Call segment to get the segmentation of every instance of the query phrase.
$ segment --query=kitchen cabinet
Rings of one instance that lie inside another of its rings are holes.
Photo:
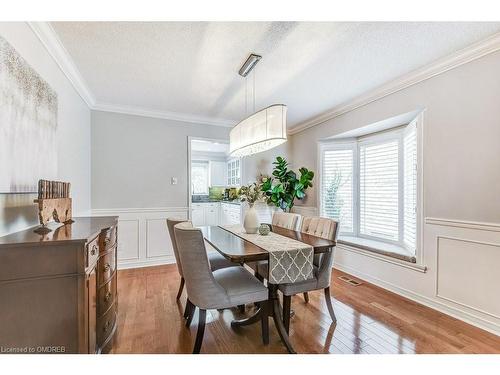
[[[226,186],[226,162],[224,161],[210,161],[210,185],[213,186],[222,186],[222,187]]]
[[[240,204],[233,204],[222,202],[208,202],[206,203],[192,203],[191,208],[191,220],[194,226],[205,226],[228,225],[237,224],[241,223]]]
[[[193,225],[196,226],[201,226],[205,225],[205,209],[203,205],[204,204],[192,204],[191,211],[191,220]]]
[[[205,225],[209,226],[213,226],[220,225],[219,218],[220,203],[211,203],[206,205],[204,209],[205,213]]]
[[[227,203],[222,202],[221,205],[221,225],[227,225],[240,224],[241,220],[240,205],[238,205]]]

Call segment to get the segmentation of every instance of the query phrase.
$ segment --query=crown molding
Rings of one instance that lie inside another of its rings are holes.
[[[72,59],[49,22],[26,22],[38,38],[66,76],[77,92],[90,108],[95,104],[95,98],[86,83]]]
[[[165,119],[176,121],[217,126],[229,127],[233,127],[237,121],[228,120],[183,113],[166,111],[156,110],[141,107],[129,106],[101,103],[97,103],[90,109],[97,111],[118,113],[132,115],[154,118]]]
[[[491,36],[454,53],[400,77],[373,90],[359,96],[351,101],[342,104],[324,113],[303,122],[288,130],[288,134],[293,135],[335,118],[380,99],[409,87],[463,65],[500,50],[500,33],[496,33]]]
[[[146,108],[97,102],[73,60],[49,22],[26,22],[30,27],[76,90],[91,110],[102,111],[165,119],[184,122],[219,126],[232,127],[237,122],[228,120],[190,114],[157,110]]]

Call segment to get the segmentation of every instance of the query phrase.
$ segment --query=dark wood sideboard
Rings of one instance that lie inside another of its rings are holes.
[[[0,237],[0,353],[95,353],[108,352],[112,347],[117,325],[116,320],[118,306],[116,265],[117,261],[117,217],[76,217],[73,223],[57,227],[45,236],[33,232],[33,228]]]

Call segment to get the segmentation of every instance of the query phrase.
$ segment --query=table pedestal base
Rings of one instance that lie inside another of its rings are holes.
[[[283,322],[283,316],[282,318],[281,308],[278,296],[278,285],[272,284],[268,284],[269,293],[268,304],[268,315],[272,317],[281,339],[283,343],[287,349],[289,353],[296,354],[296,353],[291,343]],[[262,308],[259,308],[253,315],[247,318],[239,320],[234,320],[230,323],[232,327],[237,327],[250,325],[261,321]]]

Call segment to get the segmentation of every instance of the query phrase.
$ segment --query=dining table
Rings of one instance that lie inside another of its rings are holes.
[[[242,265],[260,261],[269,261],[270,256],[268,251],[234,233],[233,231],[228,230],[221,226],[202,226],[200,229],[205,240],[216,250],[227,259],[238,264]],[[267,286],[269,291],[268,298],[268,305],[266,309],[259,308],[250,317],[230,322],[233,328],[257,323],[261,321],[261,314],[266,313],[273,318],[276,328],[282,341],[289,353],[296,353],[292,345],[283,321],[282,312],[278,293],[279,285],[267,282]],[[332,251],[336,245],[336,241],[319,237],[298,231],[287,229],[277,226],[269,225],[270,229],[274,233],[300,242],[313,248],[314,254],[326,253]]]

